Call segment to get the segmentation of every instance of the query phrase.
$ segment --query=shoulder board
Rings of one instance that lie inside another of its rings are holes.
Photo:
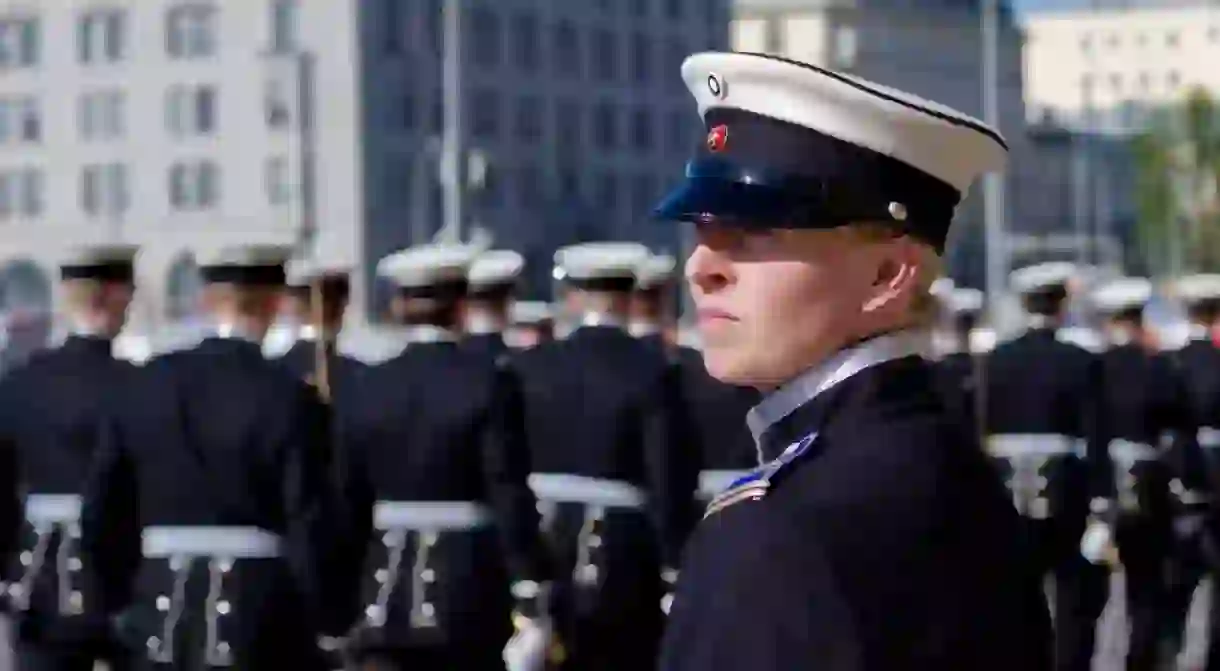
[[[818,437],[818,433],[813,433],[792,444],[777,458],[741,477],[713,499],[705,510],[704,519],[734,504],[749,500],[758,500],[764,498],[772,486],[784,475],[791,470],[792,465],[799,459],[810,452]]]

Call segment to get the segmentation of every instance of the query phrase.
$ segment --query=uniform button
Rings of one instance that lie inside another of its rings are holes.
[[[166,612],[170,609],[171,601],[168,596],[162,595],[156,596],[156,609],[161,612]]]
[[[224,573],[231,571],[233,566],[233,561],[229,559],[220,559],[217,564],[218,570]]]
[[[365,613],[367,619],[376,626],[382,624],[383,618],[383,609],[376,605],[371,605],[366,608]]]
[[[152,636],[147,639],[146,646],[151,650],[155,650],[159,649],[160,645],[160,640],[157,636]]]
[[[221,600],[216,605],[216,611],[221,615],[226,615],[230,613],[231,607],[230,602]]]
[[[24,551],[20,553],[20,563],[24,566],[29,566],[32,562],[33,556],[30,551]]]
[[[593,536],[588,539],[587,544],[589,548],[599,548],[602,544],[602,539],[598,536]]]
[[[68,561],[68,569],[73,572],[80,571],[82,567],[82,562],[80,558],[76,557],[71,557]]]
[[[217,651],[222,655],[227,655],[230,651],[230,645],[226,642],[222,641],[217,644]]]
[[[184,561],[182,557],[175,556],[170,558],[169,563],[170,569],[174,571],[178,571],[182,569],[184,565]]]
[[[374,578],[376,582],[380,583],[384,583],[388,578],[388,570],[384,569],[377,569],[374,573]]]
[[[77,591],[72,591],[69,596],[69,605],[72,610],[76,612],[83,610],[83,596],[81,592]]]
[[[435,608],[433,604],[426,602],[421,604],[420,609],[421,612],[425,617],[430,618],[434,616],[435,612]]]
[[[420,576],[422,581],[426,583],[431,583],[435,582],[436,576],[434,569],[426,569],[421,572]]]
[[[8,591],[11,597],[15,599],[19,599],[23,597],[24,591],[21,585],[15,583],[10,585]]]

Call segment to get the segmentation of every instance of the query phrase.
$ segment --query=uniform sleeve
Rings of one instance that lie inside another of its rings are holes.
[[[498,528],[515,579],[543,582],[551,578],[549,559],[539,531],[540,521],[535,497],[528,484],[530,457],[524,429],[524,406],[518,377],[510,366],[503,363],[497,366],[491,398],[490,415],[481,437],[483,471],[491,506],[495,512]]]
[[[283,504],[287,528],[290,562],[307,595],[315,616],[321,618],[332,610],[328,601],[334,594],[330,573],[336,559],[335,533],[339,530],[337,498],[330,478],[331,424],[330,410],[310,387],[301,383],[293,385],[294,397],[281,430],[280,447],[284,465],[283,482]]]
[[[1163,390],[1157,412],[1157,417],[1169,435],[1170,444],[1166,459],[1173,476],[1180,485],[1175,493],[1181,502],[1188,508],[1199,507],[1209,497],[1211,488],[1206,474],[1208,470],[1206,459],[1198,440],[1199,421],[1190,398],[1184,373],[1169,355],[1160,360],[1165,364],[1160,368],[1164,382],[1159,386]]]
[[[103,416],[99,424],[99,439],[90,474],[84,489],[81,516],[81,551],[84,567],[86,587],[91,596],[86,601],[93,604],[102,614],[112,614],[126,607],[133,595],[134,583],[142,556],[139,487],[133,458],[125,444],[121,423],[112,411]]]
[[[19,488],[19,467],[16,446],[9,438],[0,435],[0,584],[6,581],[5,569],[12,564],[12,556],[17,550],[23,514]]]
[[[338,506],[340,527],[334,541],[335,548],[330,571],[336,617],[328,625],[331,629],[328,633],[339,634],[359,616],[361,607],[362,574],[373,532],[373,511],[376,500],[376,493],[371,479],[368,457],[370,447],[369,420],[355,404],[345,401],[343,412],[336,415],[336,434],[335,469],[339,499]],[[349,389],[345,395],[350,396],[354,391]]]
[[[643,405],[643,453],[647,468],[651,498],[650,506],[657,532],[665,566],[678,567],[682,551],[693,525],[694,509],[692,502],[698,475],[698,456],[680,438],[679,426],[682,399],[678,366],[669,365],[655,383]]]
[[[1104,367],[1100,356],[1088,354],[1084,369],[1084,383],[1081,389],[1081,436],[1086,440],[1086,458],[1089,483],[1089,495],[1091,499],[1100,499],[1110,502],[1116,497],[1114,471],[1114,466],[1109,455],[1110,429],[1105,420],[1105,392]]]

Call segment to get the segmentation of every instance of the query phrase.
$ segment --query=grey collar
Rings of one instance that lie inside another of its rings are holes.
[[[586,327],[601,327],[626,328],[625,320],[619,316],[608,313],[600,312],[587,312],[582,315],[580,325]]]
[[[222,339],[240,340],[252,343],[257,345],[261,345],[263,338],[256,335],[232,323],[219,323],[215,329],[215,336]]]
[[[459,338],[454,331],[433,325],[422,324],[408,327],[405,330],[405,336],[407,343],[423,343],[454,342]]]
[[[631,335],[638,338],[650,337],[661,333],[661,329],[659,325],[653,322],[645,321],[633,321],[628,325],[628,330]]]
[[[910,329],[874,337],[853,347],[842,350],[804,372],[767,396],[747,413],[746,422],[753,436],[761,465],[761,443],[763,435],[769,428],[835,385],[870,367],[890,361],[914,355],[927,356],[930,349],[930,337],[926,330]]]

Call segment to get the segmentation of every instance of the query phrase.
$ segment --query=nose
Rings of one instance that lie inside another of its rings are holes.
[[[685,263],[684,274],[693,294],[710,294],[722,290],[732,282],[733,278],[732,262],[721,252],[714,249],[704,242],[699,240]]]

